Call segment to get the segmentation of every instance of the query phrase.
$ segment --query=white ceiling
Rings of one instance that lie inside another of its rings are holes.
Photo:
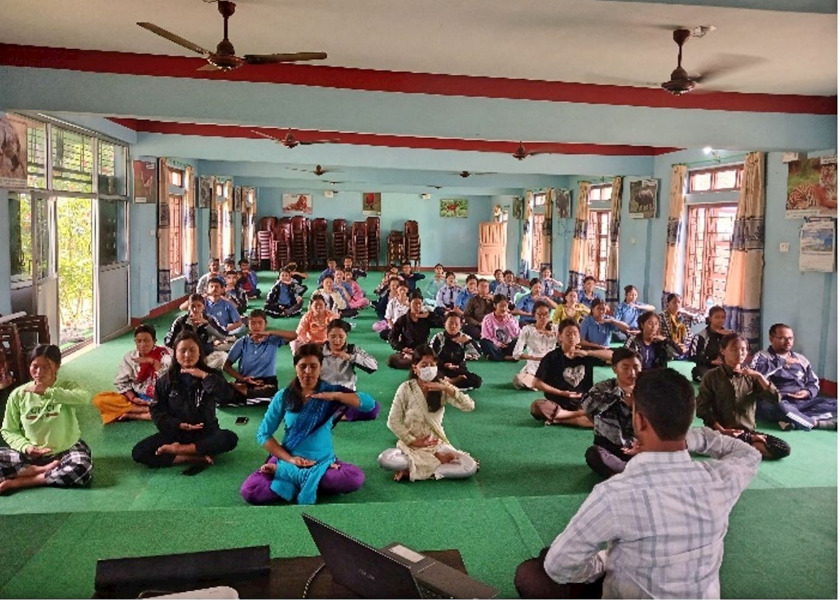
[[[230,23],[230,37],[239,55],[279,52],[326,51],[330,58],[310,64],[382,70],[658,88],[676,66],[677,48],[671,37],[673,28],[713,25],[718,29],[685,44],[683,65],[692,76],[720,66],[721,74],[700,86],[708,91],[832,96],[837,94],[837,0],[704,0],[705,6],[676,4],[674,0],[413,0],[240,0]],[[145,114],[109,109],[109,103],[125,109],[125,100],[102,95],[96,109],[67,105],[53,110],[190,122],[290,127],[300,129],[495,140],[540,140],[694,147],[730,136],[726,146],[736,150],[739,132],[712,124],[703,132],[704,116],[718,111],[637,110],[629,120],[620,108],[578,104],[575,113],[566,113],[562,102],[414,97],[410,95],[277,86],[269,120],[259,100],[266,84],[231,84],[250,88],[234,103],[208,95],[199,102],[170,96]],[[321,164],[340,171],[340,178],[365,188],[365,182],[381,182],[383,191],[442,185],[469,194],[496,193],[539,184],[550,174],[612,174],[610,158],[582,160],[597,170],[586,173],[578,169],[574,156],[538,156],[519,162],[502,153],[389,148],[341,144],[286,149],[265,140],[229,140],[215,144],[186,144],[183,157],[212,161],[222,171],[224,161],[249,163],[242,176],[259,167],[291,186],[305,186],[318,177],[288,168]],[[176,56],[197,56],[135,25],[147,20],[211,50],[222,37],[222,20],[215,3],[198,0],[26,0],[0,18],[0,41],[10,44]],[[159,136],[146,136],[145,148],[175,156],[176,142],[162,143]],[[190,89],[234,90],[225,82],[195,82]],[[455,175],[461,169],[503,174],[463,179]],[[798,129],[792,120],[787,132],[769,132],[788,144]],[[159,79],[161,90],[179,89],[181,82]],[[584,113],[588,122],[599,121],[598,133],[577,122]],[[25,109],[43,110],[34,99]],[[72,81],[78,89],[86,76],[80,75]],[[781,145],[776,140],[768,140],[767,148]],[[28,94],[38,97],[37,85]],[[425,110],[414,110],[421,100]],[[217,101],[217,113],[208,112]]]

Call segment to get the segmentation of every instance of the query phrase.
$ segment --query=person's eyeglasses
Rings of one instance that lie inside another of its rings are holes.
[[[775,338],[784,341],[792,341],[794,340],[794,336],[772,336]]]

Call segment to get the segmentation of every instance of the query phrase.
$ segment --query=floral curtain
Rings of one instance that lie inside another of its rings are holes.
[[[233,181],[229,180],[224,183],[225,201],[223,205],[223,219],[221,224],[222,236],[222,259],[235,259],[235,234],[233,224],[234,220],[233,215]]]
[[[552,240],[553,238],[553,208],[556,203],[556,188],[546,188],[546,200],[544,210],[545,218],[543,224],[543,262],[552,266],[553,258]]]
[[[209,212],[209,234],[210,258],[221,259],[220,248],[221,250],[219,231],[219,226],[220,216],[222,211],[221,204],[223,200],[223,187],[221,183],[217,181],[215,177],[211,177],[211,187],[212,191],[211,198],[211,204]]]
[[[533,213],[533,193],[529,191],[525,194],[522,216],[523,221],[522,226],[522,233],[520,249],[520,278],[529,279],[530,254],[530,235],[531,217]]]
[[[170,241],[170,218],[169,193],[170,171],[165,158],[160,158],[158,173],[158,193],[157,238],[158,242],[157,261],[157,300],[158,304],[168,303],[171,299]]]
[[[184,216],[183,220],[184,236],[184,268],[186,276],[185,293],[190,294],[195,292],[198,279],[198,258],[196,216],[196,190],[194,170],[192,166],[186,166],[184,174],[184,185],[185,189],[184,202]]]
[[[623,178],[617,175],[612,181],[611,202],[610,236],[606,274],[606,293],[605,300],[614,311],[620,301],[619,290],[619,242],[621,211],[621,202]]]
[[[673,165],[670,187],[670,205],[668,218],[663,288],[661,302],[663,311],[665,309],[667,296],[672,293],[682,294],[678,288],[679,284],[678,269],[678,254],[685,200],[684,192],[687,173],[687,165]]]
[[[587,227],[589,215],[589,202],[590,182],[580,181],[579,185],[573,238],[571,252],[568,287],[578,289],[582,288],[583,283],[587,270],[588,255],[587,242]]]
[[[764,154],[760,152],[752,152],[745,159],[743,176],[731,245],[730,261],[726,281],[726,290],[724,304],[727,316],[726,327],[742,334],[747,340],[752,351],[759,350],[761,338],[761,296],[764,259],[765,217]]]
[[[255,188],[242,188],[241,236],[242,240],[242,257],[252,262],[256,261],[256,192]]]

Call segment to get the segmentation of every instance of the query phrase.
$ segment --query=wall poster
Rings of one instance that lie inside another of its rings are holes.
[[[837,218],[837,158],[834,156],[793,161],[788,164],[788,183],[785,218],[800,218],[812,216]]]
[[[157,177],[157,161],[153,159],[151,160],[133,160],[133,167],[134,183],[133,190],[135,203],[150,203],[154,204],[158,202]]]
[[[0,187],[27,187],[27,125],[26,121],[11,115],[0,113],[0,153]]]
[[[307,214],[312,214],[313,211],[312,194],[282,194],[282,208],[283,212],[301,212]]]
[[[445,218],[466,218],[468,215],[468,199],[440,199],[440,217]]]
[[[198,208],[210,208],[212,202],[213,188],[213,177],[209,176],[199,177],[199,183],[198,188],[199,192],[198,199]]]
[[[373,216],[381,216],[381,193],[362,193],[362,214]]]
[[[800,229],[800,246],[799,265],[800,271],[808,271],[831,272],[835,271],[836,241],[835,219],[829,218],[817,218],[807,220]]]
[[[649,179],[645,180],[630,181],[630,189],[629,212],[631,218],[650,219],[654,219],[656,215],[658,192],[658,179]]]
[[[556,189],[556,201],[558,218],[565,219],[571,218],[571,190],[567,189]]]

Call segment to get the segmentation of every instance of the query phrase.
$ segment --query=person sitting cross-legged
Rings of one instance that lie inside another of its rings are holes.
[[[223,326],[225,332],[229,335],[236,335],[244,330],[244,325],[238,309],[235,302],[225,296],[225,283],[224,279],[218,278],[209,280],[205,300],[205,311],[207,315],[215,317],[218,322]],[[181,304],[182,309],[187,308],[188,301]]]
[[[520,326],[524,326],[533,323],[535,320],[533,316],[533,308],[536,302],[543,302],[548,304],[553,308],[557,308],[557,303],[548,295],[544,293],[545,287],[542,281],[537,278],[530,279],[530,294],[522,295],[516,302],[511,314],[519,316],[519,322]],[[549,268],[548,273],[551,273]]]
[[[628,336],[640,332],[636,330],[631,330],[627,324],[606,315],[607,306],[600,298],[595,298],[591,304],[591,313],[580,323],[581,333],[581,346],[588,349],[609,349],[613,332],[620,331]]]
[[[520,332],[519,322],[509,313],[509,304],[506,297],[500,294],[496,294],[493,299],[494,310],[482,319],[481,336],[481,348],[490,361],[515,360],[512,355]]]
[[[533,307],[535,322],[522,328],[512,355],[517,360],[526,360],[526,364],[522,368],[514,377],[513,382],[514,387],[518,389],[534,389],[534,379],[541,360],[546,354],[555,349],[557,342],[557,337],[553,325],[550,321],[551,307],[547,302],[538,301]]]
[[[494,297],[489,291],[489,282],[485,279],[479,279],[477,286],[477,294],[467,302],[464,312],[462,316],[463,320],[462,324],[464,332],[472,338],[477,340],[481,338],[481,329],[483,320],[486,315],[492,313],[494,309],[493,299]],[[444,316],[453,310],[446,313],[438,313]]]
[[[369,393],[357,391],[356,367],[369,374],[375,373],[378,368],[377,360],[356,344],[348,344],[348,337],[351,327],[349,323],[341,319],[337,319],[330,322],[327,329],[327,342],[322,346],[323,358],[321,374],[321,379],[330,384],[342,386],[355,393],[359,396],[361,404],[366,406],[373,405],[372,409],[363,411],[355,407],[348,407],[342,419],[348,421],[354,421],[375,420],[379,413],[381,408]]]
[[[220,260],[217,258],[212,258],[208,260],[208,272],[202,275],[197,282],[196,293],[203,296],[207,293],[207,286],[210,280],[220,277]]]
[[[424,309],[422,294],[416,290],[409,303],[409,311],[397,319],[389,336],[389,343],[396,352],[389,357],[388,366],[395,369],[410,369],[414,348],[422,344],[426,344],[429,338],[431,328],[440,325],[434,315]]]
[[[479,388],[482,384],[482,378],[478,375],[469,371],[466,364],[466,360],[476,360],[480,358],[480,345],[470,336],[461,330],[462,318],[457,312],[452,311],[446,315],[444,323],[444,330],[435,334],[429,344],[438,359],[438,369],[448,382],[463,390],[470,390]]]
[[[762,374],[748,367],[744,363],[748,353],[746,340],[737,333],[730,333],[722,337],[720,344],[723,363],[709,371],[702,378],[697,398],[697,416],[702,419],[705,425],[725,435],[735,437],[751,445],[761,452],[763,458],[773,460],[784,458],[790,454],[790,446],[780,438],[755,431],[755,411],[758,397],[774,404],[780,402],[779,390]]]
[[[270,316],[276,318],[285,318],[299,315],[301,313],[303,304],[303,298],[306,288],[293,279],[291,271],[285,268],[281,270],[279,279],[272,287],[267,296],[264,311]]]
[[[720,598],[719,572],[732,508],[757,472],[762,455],[748,444],[706,428],[689,429],[694,418],[695,400],[692,382],[671,368],[642,371],[634,385],[632,421],[639,451],[622,472],[595,486],[561,534],[536,558],[524,561],[515,572],[514,585],[522,598]],[[693,461],[689,452],[709,456],[714,460]]]
[[[365,477],[363,471],[355,465],[339,460],[335,454],[332,431],[348,407],[368,411],[374,408],[372,397],[364,398],[342,386],[326,383],[321,377],[323,357],[320,344],[302,344],[294,354],[295,377],[287,387],[279,391],[271,401],[257,433],[257,442],[269,452],[270,459],[243,482],[240,492],[244,500],[250,504],[268,504],[283,501],[307,505],[315,503],[319,494],[337,494],[354,492],[362,487]],[[282,443],[274,437],[282,423],[285,428]]]
[[[682,352],[682,348],[661,333],[660,328],[661,321],[653,311],[649,311],[642,314],[637,320],[641,331],[635,335],[629,337],[623,346],[637,353],[641,358],[643,370],[666,367],[670,358],[678,356]]]
[[[448,270],[445,274],[444,283],[437,291],[435,297],[435,305],[434,312],[442,318],[449,312],[453,310],[462,314],[462,312],[456,306],[456,300],[462,289],[456,282],[456,275],[452,272]]]
[[[688,359],[696,364],[692,371],[692,379],[699,382],[706,373],[723,363],[720,342],[725,335],[732,332],[725,328],[726,312],[722,306],[712,306],[709,310],[706,319],[707,327],[697,334],[693,336],[689,348]]]
[[[90,394],[69,381],[56,383],[62,357],[59,347],[54,345],[37,345],[29,357],[29,371],[32,381],[15,388],[8,397],[0,433],[6,445],[0,447],[0,494],[17,489],[45,486],[66,487],[87,486],[91,481],[93,466],[90,447],[82,440],[76,408],[90,403]]]
[[[234,379],[233,385],[235,392],[234,403],[245,404],[268,403],[277,390],[276,363],[278,349],[283,345],[295,340],[297,336],[296,331],[282,330],[267,330],[267,314],[259,309],[252,311],[248,324],[249,334],[238,339],[233,345],[224,364],[223,371]],[[238,362],[237,369],[233,366]]]
[[[231,451],[237,446],[238,438],[232,431],[220,428],[216,413],[216,403],[229,403],[233,396],[233,390],[218,371],[210,368],[205,364],[200,340],[196,334],[190,331],[183,331],[174,342],[174,359],[167,373],[157,381],[154,399],[150,406],[152,420],[159,431],[137,443],[132,450],[132,458],[137,462],[150,467],[168,467],[174,464],[191,463],[202,466],[212,465],[216,455]]]
[[[226,335],[224,326],[213,316],[206,314],[206,305],[204,297],[193,293],[185,303],[188,312],[177,317],[173,322],[164,339],[164,344],[174,352],[174,342],[183,331],[191,331],[197,334],[200,341],[206,364],[212,368],[222,368],[228,354],[222,349],[229,349],[230,338]]]
[[[770,327],[770,347],[765,351],[760,351],[754,354],[750,367],[765,376],[776,386],[781,395],[781,399],[777,404],[760,400],[757,407],[757,415],[759,419],[767,421],[777,421],[782,429],[792,428],[798,430],[826,429],[837,430],[837,399],[823,396],[819,394],[819,380],[810,363],[804,355],[793,351],[795,337],[791,327],[782,323],[776,323]]]
[[[644,312],[656,310],[654,306],[638,302],[639,294],[637,288],[633,285],[628,285],[624,287],[624,301],[617,305],[614,316],[616,319],[625,323],[632,329],[639,330],[638,318]],[[622,332],[614,332],[613,337],[618,341],[625,342],[628,336]]]
[[[257,273],[251,270],[251,264],[249,260],[244,258],[239,261],[240,277],[241,277],[240,286],[245,292],[248,298],[259,298],[262,292],[258,287],[258,280]]]
[[[674,342],[680,351],[676,359],[686,358],[693,337],[691,326],[702,321],[703,317],[698,314],[692,313],[682,308],[682,298],[679,294],[671,293],[666,296],[665,310],[659,314],[660,328],[662,335]]]
[[[587,465],[604,478],[623,472],[628,461],[639,452],[633,428],[632,416],[633,392],[637,377],[642,370],[639,356],[634,352],[626,348],[617,348],[613,353],[611,366],[616,377],[601,381],[584,394],[582,408],[594,425],[594,444],[587,449],[585,456]]]
[[[312,298],[319,295],[325,299],[328,310],[338,313],[343,318],[351,318],[358,315],[358,310],[350,308],[347,304],[345,298],[335,287],[335,276],[332,274],[323,275],[323,277],[320,288],[313,292]]]
[[[470,455],[453,447],[447,438],[443,428],[445,405],[449,404],[465,412],[473,411],[475,404],[471,398],[452,384],[445,381],[439,373],[435,354],[428,345],[422,344],[413,351],[409,379],[400,385],[396,392],[388,417],[388,427],[397,437],[397,447],[383,451],[377,459],[381,467],[395,472],[394,481],[434,479],[462,479],[470,477],[478,470],[478,464]]]
[[[594,425],[581,407],[583,394],[593,387],[594,366],[610,360],[612,355],[612,350],[585,350],[580,348],[580,330],[578,324],[569,318],[559,323],[557,331],[559,346],[545,355],[541,360],[533,381],[533,388],[545,394],[544,398],[536,400],[531,404],[530,412],[534,418],[548,425],[558,424],[590,428]]]

